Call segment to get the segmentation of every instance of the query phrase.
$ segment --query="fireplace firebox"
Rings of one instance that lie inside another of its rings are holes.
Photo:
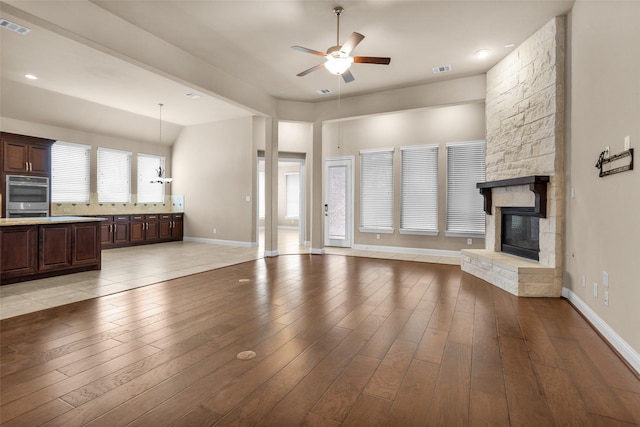
[[[534,208],[520,207],[501,207],[501,251],[510,254],[538,261],[539,259],[539,217]]]

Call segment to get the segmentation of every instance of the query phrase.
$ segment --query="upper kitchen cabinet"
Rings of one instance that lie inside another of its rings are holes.
[[[2,155],[2,165],[4,174],[15,174],[39,176],[49,176],[51,171],[51,147],[54,141],[52,140],[8,133],[0,132]]]

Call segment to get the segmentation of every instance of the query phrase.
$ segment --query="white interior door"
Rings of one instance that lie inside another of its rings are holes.
[[[354,160],[351,156],[350,158],[339,158],[327,159],[325,162],[325,200],[324,210],[325,220],[324,228],[325,240],[324,245],[336,247],[351,247],[353,239],[353,164]]]

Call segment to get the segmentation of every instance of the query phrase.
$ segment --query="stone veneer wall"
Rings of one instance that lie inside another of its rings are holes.
[[[563,157],[565,70],[565,17],[555,17],[490,70],[487,75],[486,116],[487,123],[486,148],[486,181],[491,181],[535,175],[549,175],[547,217],[540,220],[540,265],[554,268],[553,291],[544,294],[561,296],[562,278]],[[533,193],[525,186],[493,189],[493,215],[487,215],[485,243],[486,251],[499,251],[500,206],[533,206]]]

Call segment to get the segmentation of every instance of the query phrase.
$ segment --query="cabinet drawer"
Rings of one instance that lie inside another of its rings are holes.
[[[131,215],[130,220],[136,222],[143,222],[145,219],[145,215]]]
[[[129,215],[114,215],[113,217],[113,221],[116,222],[126,222],[130,221],[130,219]]]

